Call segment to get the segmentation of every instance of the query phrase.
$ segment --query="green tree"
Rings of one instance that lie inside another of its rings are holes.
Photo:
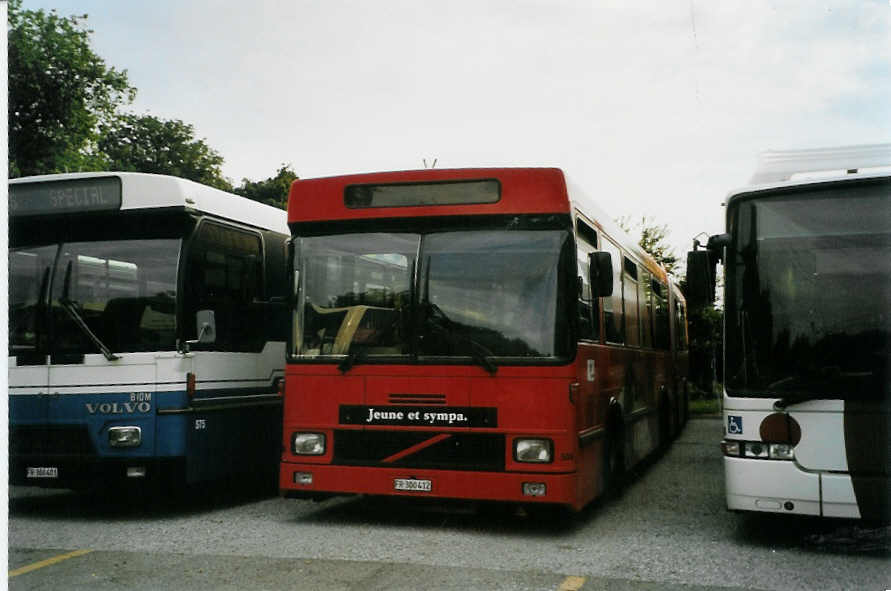
[[[723,349],[723,311],[712,303],[698,306],[688,306],[688,323],[690,372],[689,376],[690,382],[696,386],[691,394],[693,398],[702,397],[712,399],[715,382],[723,382],[723,374],[720,353]],[[679,282],[682,292],[686,292],[686,279]]]
[[[95,150],[99,126],[111,119],[119,106],[132,102],[136,90],[129,85],[126,70],[120,71],[106,65],[103,59],[93,52],[90,45],[91,31],[84,26],[88,15],[61,17],[55,11],[21,10],[21,0],[11,0],[8,7],[9,167],[10,176],[97,169],[102,166],[102,156]]]
[[[140,172],[173,175],[225,190],[232,190],[231,184],[223,175],[221,169],[224,159],[201,139],[196,139],[193,126],[180,120],[166,120],[149,115],[122,114],[104,126],[97,144],[105,160],[106,168],[110,170]]]
[[[617,220],[618,225],[629,234],[633,236],[635,228],[641,233],[637,244],[654,258],[670,274],[675,275],[679,264],[679,259],[670,246],[666,242],[669,232],[666,224],[658,225],[650,216],[641,216],[637,224],[632,224],[630,216],[625,216]]]
[[[287,201],[291,183],[298,178],[297,174],[292,170],[290,165],[282,164],[275,176],[259,181],[254,181],[244,178],[240,187],[234,189],[235,193],[263,203],[287,210]]]

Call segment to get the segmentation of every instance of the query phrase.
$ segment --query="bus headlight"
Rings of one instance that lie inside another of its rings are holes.
[[[777,443],[754,441],[725,440],[721,442],[721,448],[724,455],[730,457],[742,457],[752,459],[760,459],[781,460],[790,461],[795,459],[794,449],[794,445],[787,443]]]
[[[766,443],[756,442],[745,442],[745,456],[753,458],[769,458],[768,446]]]
[[[295,455],[324,455],[326,447],[325,435],[320,433],[294,433],[292,436],[292,453]]]
[[[786,460],[794,460],[794,450],[793,446],[789,444],[771,443],[769,447],[769,456],[771,459]]]
[[[723,454],[727,456],[738,457],[740,454],[740,450],[741,446],[739,441],[731,440],[725,440],[721,442],[721,447]]]
[[[141,428],[138,426],[120,426],[108,428],[108,440],[111,447],[136,447],[141,445]]]
[[[538,463],[548,463],[552,461],[553,453],[553,444],[551,440],[547,439],[517,439],[514,443],[514,459],[519,462]]]

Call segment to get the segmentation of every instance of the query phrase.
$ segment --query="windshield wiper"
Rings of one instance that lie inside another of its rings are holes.
[[[107,360],[112,361],[121,358],[114,354],[89,327],[77,309],[77,303],[68,297],[69,294],[72,268],[72,261],[69,259],[66,269],[62,293],[59,300],[63,308],[69,315],[73,321],[90,340],[96,345]]]
[[[472,346],[471,354],[471,358],[481,366],[489,373],[494,376],[498,370],[498,366],[488,357],[492,353],[476,340],[463,336],[462,338]]]
[[[338,369],[344,374],[348,372],[356,363],[361,362],[366,357],[367,350],[363,347],[350,352],[338,365]]]
[[[830,396],[818,394],[801,394],[799,395],[794,395],[784,396],[775,402],[773,406],[774,410],[783,410],[792,405],[814,400],[837,399],[837,396]]]
[[[447,338],[453,342],[453,343],[460,339],[470,345],[470,358],[492,375],[496,374],[498,370],[498,366],[488,357],[493,354],[485,346],[468,336],[456,333],[453,329],[455,323],[451,320],[439,306],[432,302],[424,301],[424,307],[427,311],[425,318],[426,323],[437,328],[446,334]]]

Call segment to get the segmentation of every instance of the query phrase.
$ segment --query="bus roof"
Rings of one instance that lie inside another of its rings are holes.
[[[627,252],[633,253],[638,260],[643,263],[663,281],[669,280],[668,274],[655,259],[640,246],[637,241],[625,230],[582,189],[570,180],[568,183],[570,196],[577,212],[593,224],[596,230],[603,233]]]
[[[63,183],[67,181],[80,181],[93,179],[118,178],[121,184],[120,207],[115,206],[114,210],[129,211],[144,209],[177,208],[208,214],[252,226],[285,234],[289,233],[284,212],[280,209],[211,187],[173,176],[131,172],[89,172],[42,175],[9,179],[10,186],[44,183]],[[65,208],[65,213],[76,213],[76,208]],[[10,216],[16,215],[11,204]]]
[[[562,171],[556,168],[468,168],[464,169],[432,169],[356,174],[294,181],[289,194],[288,223],[358,219],[468,215],[506,214],[569,213],[570,209],[565,180]],[[439,205],[356,207],[348,207],[344,198],[347,187],[359,185],[403,185],[468,181],[474,180],[497,180],[501,188],[501,197],[494,202]]]
[[[562,170],[558,168],[539,167],[535,168],[493,168],[431,169],[355,174],[293,181],[289,195],[288,222],[292,223],[409,217],[502,214],[547,214],[580,212],[598,231],[606,234],[627,252],[632,253],[664,282],[668,279],[664,269],[623,230],[589,197],[577,186],[568,181]],[[359,185],[403,185],[483,180],[496,179],[500,185],[500,199],[494,202],[439,205],[385,207],[378,206],[349,207],[346,202],[347,188]]]
[[[726,204],[738,196],[755,192],[832,182],[843,182],[886,177],[891,176],[891,143],[790,150],[771,150],[760,153],[758,165],[749,185],[730,192],[727,197]]]

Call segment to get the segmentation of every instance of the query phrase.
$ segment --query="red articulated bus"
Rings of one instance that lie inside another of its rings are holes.
[[[290,191],[288,217],[292,235],[292,326],[286,375],[280,488],[286,497],[320,498],[343,493],[555,504],[578,510],[618,481],[624,471],[669,441],[682,427],[686,414],[686,327],[684,298],[660,266],[571,186],[558,168],[428,170],[375,173],[295,181]]]

